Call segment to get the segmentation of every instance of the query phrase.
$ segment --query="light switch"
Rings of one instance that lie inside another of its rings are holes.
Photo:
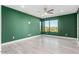
[[[28,23],[29,24],[31,24],[30,20]]]

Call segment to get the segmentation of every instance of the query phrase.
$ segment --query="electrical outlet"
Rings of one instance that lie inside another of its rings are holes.
[[[65,35],[66,36],[68,36],[67,32]]]
[[[13,38],[14,39],[15,39],[14,35]]]
[[[31,36],[31,34],[28,34],[28,36]]]

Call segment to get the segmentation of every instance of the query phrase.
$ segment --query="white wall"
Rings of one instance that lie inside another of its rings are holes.
[[[79,12],[77,15],[77,36],[79,42]]]
[[[0,6],[0,54],[1,52],[1,4]]]

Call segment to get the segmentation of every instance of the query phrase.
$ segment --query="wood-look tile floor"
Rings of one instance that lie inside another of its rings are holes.
[[[68,39],[64,38],[60,38],[51,36],[47,36],[43,35],[29,40],[26,40],[11,44],[6,45],[2,45],[2,52],[1,50],[2,54],[79,54],[79,46],[76,41],[77,40]]]

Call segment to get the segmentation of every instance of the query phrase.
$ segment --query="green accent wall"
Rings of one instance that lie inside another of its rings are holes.
[[[16,10],[3,6],[2,6],[1,10],[2,8],[2,43],[9,42],[10,41],[19,40],[19,39],[28,37],[38,35],[40,34],[40,19],[36,17],[32,16],[28,14],[26,14],[22,12]]]
[[[79,41],[79,11],[77,14],[77,37]]]
[[[46,32],[42,31],[42,34],[54,35],[63,36],[72,37],[76,38],[77,36],[77,13],[73,13],[75,14],[70,14],[61,16],[53,17],[44,19],[40,22],[42,22],[42,30],[44,27],[44,21],[49,20],[49,21],[52,20],[56,20],[54,19],[58,20],[58,32],[57,33],[55,32]],[[66,34],[67,34],[67,35],[66,36]]]

